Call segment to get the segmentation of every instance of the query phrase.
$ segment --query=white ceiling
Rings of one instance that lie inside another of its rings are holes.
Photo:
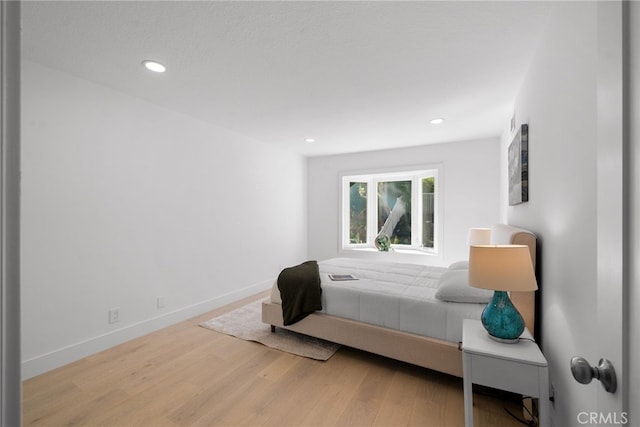
[[[75,75],[265,142],[308,155],[318,155],[380,149],[498,136],[507,124],[512,113],[512,103],[548,18],[551,2],[366,2],[296,1],[274,2],[138,1],[118,2],[78,1],[28,1],[23,3],[23,58]],[[150,73],[140,65],[143,59],[155,59],[164,63],[169,70],[163,75]],[[428,122],[434,117],[445,117],[445,123],[436,127]],[[317,139],[314,143],[303,142],[309,136]]]

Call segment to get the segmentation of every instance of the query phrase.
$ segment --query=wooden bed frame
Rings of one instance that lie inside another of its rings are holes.
[[[317,312],[292,325],[284,326],[280,304],[264,301],[262,305],[262,322],[272,325],[272,331],[279,327],[381,355],[456,376],[462,377],[462,355],[459,349],[459,344],[386,328],[370,324]],[[509,236],[509,240],[494,242],[501,244],[517,244],[529,246],[534,268],[536,261],[536,236],[529,231],[502,224],[498,224],[493,227],[492,233],[499,231],[500,235]],[[511,299],[521,313],[530,332],[534,334],[535,308],[535,293],[531,292],[511,293]]]

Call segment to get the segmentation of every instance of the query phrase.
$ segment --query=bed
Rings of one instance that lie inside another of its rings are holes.
[[[313,313],[293,324],[285,326],[278,288],[275,284],[270,298],[262,303],[262,322],[272,325],[272,330],[279,327],[374,353],[427,368],[462,377],[462,356],[459,350],[463,318],[479,318],[491,292],[465,286],[461,294],[460,277],[466,277],[467,267],[464,261],[444,267],[339,258],[318,262],[322,289],[322,310]],[[527,230],[503,224],[495,224],[491,231],[491,244],[519,244],[528,246],[534,267],[536,260],[536,236]],[[511,298],[523,316],[528,329],[534,333],[535,309],[534,292],[512,293]],[[359,280],[332,281],[328,274],[351,274]]]

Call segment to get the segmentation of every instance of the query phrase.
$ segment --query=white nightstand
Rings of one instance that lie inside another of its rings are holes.
[[[521,340],[515,344],[507,344],[498,342],[490,338],[479,320],[464,319],[463,324],[463,335],[461,348],[463,352],[463,372],[465,419],[465,427],[473,427],[473,402],[472,383],[521,394],[539,399],[539,426],[544,427],[550,425],[548,368],[546,359],[527,329],[521,336]]]

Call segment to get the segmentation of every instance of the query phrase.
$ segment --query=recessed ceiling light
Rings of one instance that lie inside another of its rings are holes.
[[[158,62],[150,60],[144,60],[143,62],[142,60],[142,65],[149,70],[154,72],[161,73],[165,72],[166,71],[166,67],[162,64]]]
[[[430,123],[435,125],[442,124],[444,121],[444,119],[440,118],[435,118],[431,120],[430,119]]]
[[[304,141],[308,143],[312,143],[316,141],[316,139],[314,138],[305,138],[305,140]]]

